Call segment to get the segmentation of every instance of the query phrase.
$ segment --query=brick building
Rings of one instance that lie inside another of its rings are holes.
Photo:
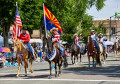
[[[107,28],[107,32],[105,36],[106,36],[107,39],[112,41],[113,42],[114,42],[115,36],[119,36],[117,37],[120,38],[120,20],[113,20],[112,18],[111,23],[111,29],[110,26],[110,20],[108,19],[105,20],[103,19],[99,20],[94,20],[93,23],[96,27],[99,25],[99,22],[103,22],[104,20],[104,27]],[[103,30],[103,32],[104,32],[104,31]]]

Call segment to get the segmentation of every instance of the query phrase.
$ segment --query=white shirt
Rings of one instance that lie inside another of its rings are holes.
[[[114,40],[114,42],[118,42],[119,39],[118,38]]]
[[[101,39],[100,37],[100,42],[104,42],[104,37],[102,37]]]
[[[94,34],[92,35],[91,36],[92,40],[96,40],[96,35]]]

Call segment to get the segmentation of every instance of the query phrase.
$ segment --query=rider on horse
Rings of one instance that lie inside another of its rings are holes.
[[[60,34],[58,32],[58,28],[53,27],[50,31],[52,34],[52,42],[57,42],[59,45],[58,45],[62,59],[63,60],[64,60],[63,57],[63,51],[62,53],[63,49],[64,48],[60,47],[60,43],[59,44],[60,38]]]
[[[104,38],[102,33],[100,33],[98,37],[101,44],[102,44],[104,51],[106,48],[106,47],[104,43],[104,39],[106,38]]]
[[[117,35],[114,41],[114,42],[118,43],[119,40]]]
[[[75,45],[76,43],[79,48],[81,47],[79,44],[79,40],[81,37],[81,33],[79,37],[78,36],[76,33],[74,36],[73,42]]]
[[[98,38],[97,35],[96,35],[94,30],[91,30],[91,37],[94,43],[95,43],[95,47],[97,50],[97,54],[100,54],[100,49],[97,42]]]
[[[28,46],[30,51],[31,52],[33,57],[31,58],[34,59],[34,58],[33,54],[34,56],[33,50],[29,42],[30,40],[30,36],[27,30],[27,27],[23,27],[22,30],[23,28],[21,35],[20,33],[20,37],[17,37],[20,39],[22,39],[20,40],[24,43],[23,44]]]

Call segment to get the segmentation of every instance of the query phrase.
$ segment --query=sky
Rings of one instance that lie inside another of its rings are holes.
[[[115,12],[120,12],[120,0],[106,0],[105,2],[105,6],[99,11],[96,10],[95,6],[94,6],[89,10],[87,10],[87,12],[88,14],[93,16],[94,19],[109,19],[111,15],[112,16],[115,15]]]

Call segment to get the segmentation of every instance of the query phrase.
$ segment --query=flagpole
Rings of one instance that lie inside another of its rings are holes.
[[[43,9],[44,17],[44,21],[43,22],[45,26],[44,31],[43,44],[43,52],[45,55],[45,44],[46,40],[45,42],[46,36],[46,24],[45,13],[44,6],[44,2],[43,4]]]
[[[16,25],[16,38],[17,38],[18,26]],[[17,7],[17,2],[16,2],[16,7]],[[16,15],[16,14],[15,14]],[[15,23],[16,24],[16,23]]]

